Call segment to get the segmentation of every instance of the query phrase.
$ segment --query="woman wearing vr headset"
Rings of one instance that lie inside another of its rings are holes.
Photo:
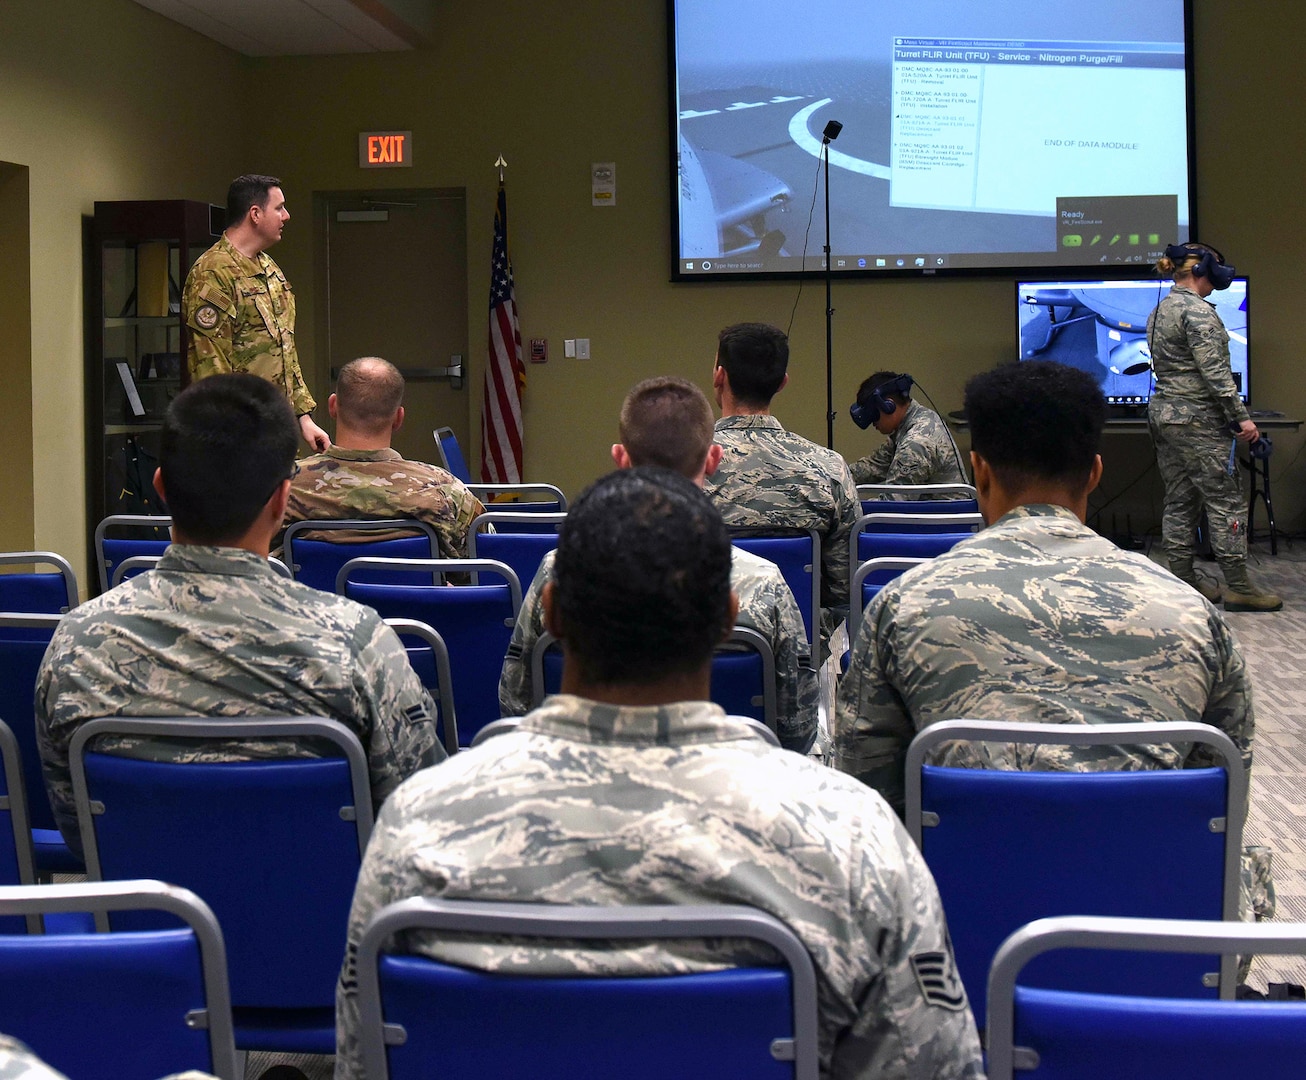
[[[1231,371],[1227,332],[1208,296],[1231,285],[1237,270],[1212,246],[1194,242],[1169,246],[1155,266],[1159,274],[1174,277],[1173,287],[1148,318],[1147,335],[1155,386],[1149,405],[1149,427],[1165,489],[1162,538],[1171,571],[1215,604],[1222,600],[1228,611],[1274,611],[1282,607],[1281,597],[1255,589],[1247,576],[1246,503],[1230,450],[1231,432],[1237,440],[1252,444],[1261,437],[1239,396]],[[1223,592],[1217,584],[1197,578],[1194,566],[1196,532],[1203,507],[1207,512],[1211,545],[1226,581]]]
[[[936,412],[909,398],[914,379],[909,375],[882,371],[873,374],[860,385],[856,402],[849,408],[852,419],[862,429],[873,428],[889,438],[875,452],[850,464],[850,470],[857,484],[919,485],[924,484],[965,484],[969,482],[962,471],[959,455],[943,421]],[[960,494],[944,498],[962,498]]]

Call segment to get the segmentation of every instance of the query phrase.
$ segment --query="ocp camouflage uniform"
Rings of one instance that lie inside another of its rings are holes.
[[[959,718],[1074,724],[1097,724],[1181,721],[1208,724],[1225,732],[1239,749],[1250,780],[1254,724],[1251,681],[1236,640],[1222,615],[1194,590],[1141,555],[1123,551],[1088,528],[1067,508],[1028,504],[1015,509],[982,532],[887,584],[871,602],[838,691],[834,735],[835,765],[882,793],[898,813],[903,813],[905,751],[916,733],[936,721]],[[939,748],[929,762],[944,766],[1032,771],[1099,771],[1185,768],[1219,764],[1207,748],[1186,744],[1067,746],[957,741]]]
[[[355,962],[363,925],[383,905],[409,897],[603,905],[747,904],[784,921],[807,946],[818,973],[820,1057],[823,1077],[981,1078],[978,1038],[956,972],[935,885],[919,853],[883,801],[855,782],[808,759],[772,748],[753,730],[706,702],[620,708],[559,694],[528,715],[518,728],[404,783],[381,811],[365,857],[350,916],[346,955],[337,995],[337,1080],[360,1077]],[[538,948],[516,942],[441,940],[429,931],[404,934],[404,949],[478,970],[642,975],[716,970],[742,960],[764,961],[765,951],[738,943],[690,941],[622,942]],[[912,960],[942,964],[946,991],[921,989]]]
[[[60,621],[39,670],[36,689],[36,727],[47,788],[58,827],[73,850],[81,851],[69,771],[69,745],[78,727],[92,719],[115,716],[206,717],[319,716],[338,721],[358,735],[368,760],[373,801],[377,807],[404,778],[445,756],[434,731],[434,703],[410,667],[404,646],[370,607],[279,577],[258,554],[232,548],[173,544],[155,568],[72,610]],[[319,756],[330,749],[289,739],[186,741],[125,736],[96,740],[95,748],[149,760],[195,762]]]
[[[0,1080],[68,1080],[65,1076],[48,1066],[22,1043],[5,1035],[0,1035]],[[217,1080],[209,1074],[193,1070],[168,1076],[163,1080]],[[106,1047],[105,1052],[110,1053],[112,1048]]]
[[[770,415],[741,415],[721,418],[716,422],[714,439],[724,450],[720,466],[706,481],[705,490],[729,527],[817,529],[821,542],[821,604],[830,611],[847,608],[849,593],[848,568],[850,532],[861,512],[855,485],[846,463],[839,454],[784,429],[779,420]],[[827,631],[832,621],[826,617]]]
[[[909,401],[901,424],[873,453],[850,464],[850,471],[857,484],[921,485],[926,484],[969,484],[961,470],[957,453],[944,423],[937,413],[915,401]],[[891,497],[916,500],[925,496],[907,495]],[[960,495],[948,495],[942,497],[952,499],[965,497]]]
[[[818,710],[818,686],[803,622],[794,597],[778,568],[770,561],[738,548],[732,548],[731,587],[740,601],[736,624],[756,631],[766,640],[774,656],[777,681],[777,724],[780,741],[786,748],[806,753],[816,735]],[[532,706],[530,662],[536,644],[544,632],[542,588],[551,579],[555,552],[547,553],[524,598],[500,676],[499,703],[503,716],[524,716]]]
[[[354,518],[365,519],[412,518],[433,526],[439,541],[439,558],[464,558],[467,553],[467,532],[473,520],[486,509],[463,483],[439,466],[405,459],[392,448],[373,450],[345,449],[334,445],[325,452],[301,459],[298,474],[293,478],[284,521],[287,526],[301,520]],[[412,534],[401,529],[376,532],[322,532],[305,534],[306,539],[327,539],[339,542],[373,542]]]
[[[1213,305],[1182,285],[1176,285],[1148,318],[1148,336],[1156,387],[1149,403],[1149,425],[1165,490],[1162,530],[1164,547],[1172,568],[1181,578],[1192,579],[1196,529],[1203,505],[1208,513],[1210,543],[1229,586],[1236,592],[1252,592],[1246,573],[1246,504],[1235,466],[1233,472],[1228,471],[1232,438],[1227,425],[1249,419],[1232,377],[1227,333]]]
[[[296,309],[294,295],[282,271],[265,251],[252,259],[238,251],[224,235],[191,267],[182,293],[182,314],[189,331],[188,366],[192,382],[218,373],[253,373],[282,387],[297,416],[312,412],[316,405],[302,375],[294,337]]]

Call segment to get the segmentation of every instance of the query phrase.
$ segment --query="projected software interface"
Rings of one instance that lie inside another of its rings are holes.
[[[1183,0],[1086,0],[1072,9],[1026,0],[990,5],[960,5],[942,0],[814,0],[801,17],[779,0],[675,0],[675,118],[679,223],[678,274],[798,269],[806,237],[807,269],[823,266],[824,227],[819,215],[807,232],[824,124],[838,118],[845,128],[830,148],[832,268],[844,271],[940,270],[975,267],[1145,264],[1155,260],[1167,244],[1188,238],[1189,160]]]
[[[1170,280],[1049,282],[1017,282],[1016,293],[1020,359],[1049,359],[1087,371],[1098,379],[1109,402],[1116,405],[1145,406],[1153,389],[1146,325],[1148,316],[1173,285]],[[1229,289],[1212,293],[1210,297],[1228,333],[1232,375],[1244,403],[1249,397],[1248,329],[1249,325],[1248,279],[1236,278]]]

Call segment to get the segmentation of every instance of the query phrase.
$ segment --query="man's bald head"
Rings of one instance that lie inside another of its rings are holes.
[[[381,436],[393,429],[396,414],[402,404],[405,384],[402,375],[394,365],[379,357],[369,356],[351,360],[340,369],[335,392],[337,420],[342,424],[360,433],[372,436]]]

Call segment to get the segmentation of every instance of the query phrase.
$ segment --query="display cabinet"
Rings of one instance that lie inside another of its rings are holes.
[[[88,253],[88,315],[86,391],[87,432],[88,532],[108,514],[164,513],[150,482],[157,463],[159,430],[168,404],[188,381],[186,368],[187,332],[181,314],[181,289],[190,266],[222,234],[224,208],[193,200],[96,202]]]

